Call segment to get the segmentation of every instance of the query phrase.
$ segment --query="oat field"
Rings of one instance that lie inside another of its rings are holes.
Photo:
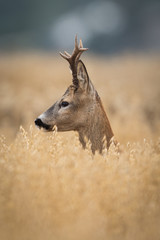
[[[120,152],[113,144],[108,151],[104,151],[102,156],[97,154],[93,157],[89,150],[89,143],[87,151],[82,150],[76,133],[72,132],[64,133],[48,133],[41,131],[34,126],[34,119],[56,101],[65,91],[71,81],[71,76],[66,62],[57,55],[30,52],[24,53],[0,54],[0,61],[0,184],[0,240],[7,240],[121,240],[160,240],[160,234],[160,92],[160,55],[125,54],[121,56],[113,57],[91,56],[83,58],[91,78],[101,98],[111,124],[115,137],[119,143]]]

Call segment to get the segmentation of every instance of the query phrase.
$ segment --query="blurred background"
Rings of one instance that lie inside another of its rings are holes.
[[[87,0],[76,1],[70,0],[22,0],[0,0],[0,113],[0,133],[6,136],[10,143],[15,137],[21,125],[27,129],[31,124],[35,125],[33,120],[60,98],[71,82],[71,77],[68,69],[68,65],[59,55],[59,51],[67,50],[69,52],[73,50],[75,34],[78,34],[78,38],[82,38],[84,46],[89,48],[88,53],[83,54],[82,58],[87,68],[89,75],[102,99],[106,111],[111,123],[113,130],[119,141],[124,143],[130,141],[137,141],[144,138],[156,138],[159,132],[160,124],[160,25],[160,0],[108,0],[104,1],[99,0],[95,1]],[[121,127],[125,125],[125,130]]]
[[[72,48],[73,39],[76,33],[82,38],[87,46],[94,52],[111,54],[129,50],[139,51],[160,50],[160,0],[109,0],[96,0],[83,0],[79,1],[69,0],[37,0],[14,0],[0,0],[0,47],[1,51],[7,50],[8,51],[18,49],[41,49],[49,51],[65,48]]]
[[[42,240],[104,239],[117,240],[145,240],[160,240],[160,112],[160,0],[79,0],[0,0],[0,178],[0,240]],[[98,155],[94,159],[78,145],[75,133],[71,132],[53,134],[41,131],[34,126],[34,120],[64,94],[68,86],[72,83],[68,63],[59,56],[59,51],[65,50],[69,52],[73,50],[75,34],[82,38],[84,46],[90,49],[81,56],[90,77],[102,101],[116,138],[122,147],[122,151],[118,152],[112,147],[103,159]]]

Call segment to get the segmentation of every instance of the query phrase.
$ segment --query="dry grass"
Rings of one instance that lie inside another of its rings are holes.
[[[112,127],[121,147],[121,154],[112,145],[108,153],[104,151],[103,156],[97,155],[93,158],[89,150],[81,150],[76,133],[45,133],[31,126],[35,118],[63,94],[70,81],[70,76],[65,62],[59,58],[52,56],[33,54],[17,54],[0,56],[0,117],[1,121],[0,133],[4,135],[0,139],[0,240],[24,240],[41,239],[54,240],[90,239],[129,240],[133,239],[142,240],[160,240],[160,141],[159,137],[160,123],[160,73],[159,68],[160,56],[123,56],[111,59],[91,58],[85,59],[86,64],[92,80],[101,97],[108,114]]]

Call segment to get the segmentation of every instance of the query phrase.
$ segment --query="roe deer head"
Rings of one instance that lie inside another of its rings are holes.
[[[88,49],[83,47],[81,39],[78,47],[77,37],[76,35],[75,40],[75,47],[72,56],[65,51],[64,54],[60,53],[61,56],[69,62],[72,73],[72,85],[70,85],[62,97],[52,106],[35,120],[35,124],[40,128],[42,127],[48,131],[53,131],[55,124],[57,127],[57,131],[78,131],[79,135],[79,139],[84,149],[86,146],[86,140],[90,140],[91,148],[93,155],[97,149],[101,154],[104,146],[104,138],[107,144],[107,148],[109,147],[112,136],[113,138],[113,133],[108,119],[101,102],[100,98],[91,81],[89,78],[86,68],[82,61],[79,59],[82,53]]]

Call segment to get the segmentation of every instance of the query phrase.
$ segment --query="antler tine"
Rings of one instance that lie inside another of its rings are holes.
[[[69,62],[71,70],[72,70],[73,79],[73,83],[77,86],[78,86],[77,73],[77,63],[81,55],[84,51],[88,50],[88,48],[83,48],[82,40],[80,38],[79,47],[78,45],[77,34],[75,37],[75,46],[71,56],[68,52],[64,51],[64,54],[60,52],[60,55]]]
[[[64,52],[67,57],[71,57],[71,56],[68,52],[64,51]]]
[[[83,48],[83,44],[81,39],[80,38],[79,48]]]
[[[59,53],[64,59],[68,60],[68,56],[67,55],[60,52]]]
[[[75,37],[75,49],[73,50],[77,50],[76,49],[78,50],[78,44],[77,34]]]
[[[75,37],[75,47],[72,53],[72,54],[71,56],[68,52],[64,51],[64,54],[60,52],[60,55],[65,59],[71,64],[74,64],[72,63],[76,60],[77,61],[80,57],[82,53],[83,52],[89,49],[87,48],[83,48],[82,40],[80,38],[79,47],[78,45],[77,34]]]
[[[73,59],[77,61],[80,57],[82,53],[83,52],[88,50],[88,48],[83,48],[82,40],[80,38],[79,47],[78,45],[77,34],[75,37],[75,48],[74,49],[71,57],[73,57]]]

